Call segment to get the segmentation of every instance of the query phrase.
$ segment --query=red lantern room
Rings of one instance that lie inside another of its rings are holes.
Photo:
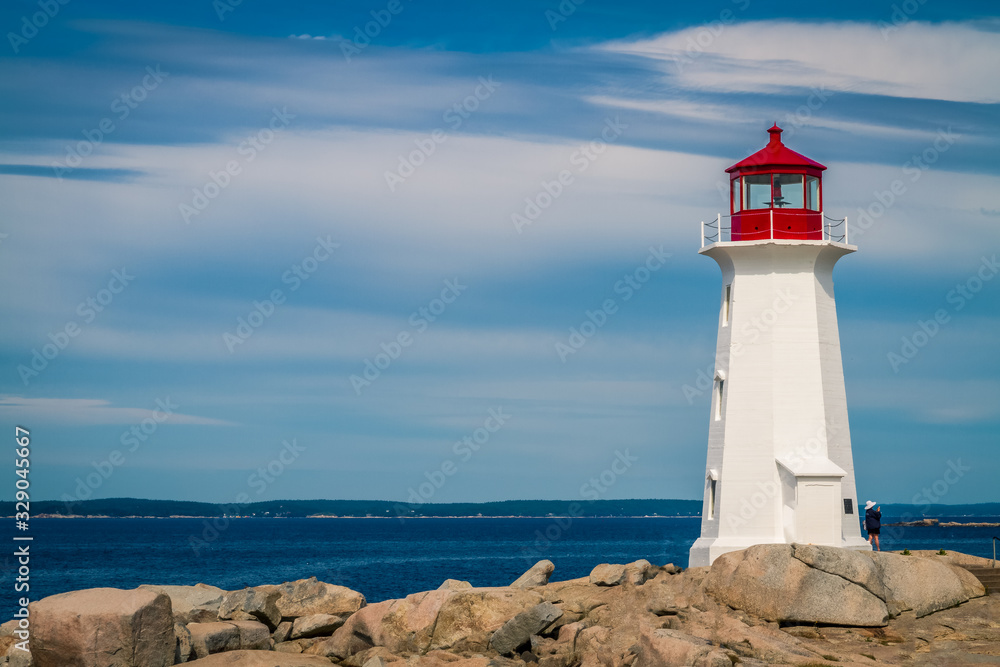
[[[821,176],[826,167],[786,147],[781,140],[782,129],[775,124],[768,131],[770,135],[769,145],[725,170],[731,177],[731,240],[792,239],[823,240],[823,217]]]

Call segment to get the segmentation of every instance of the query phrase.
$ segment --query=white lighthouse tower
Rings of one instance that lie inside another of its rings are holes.
[[[730,167],[731,223],[727,230],[721,215],[718,224],[703,225],[701,253],[718,262],[722,275],[717,350],[705,477],[701,536],[690,549],[690,566],[710,565],[720,554],[763,543],[807,543],[863,550],[872,548],[861,536],[832,274],[835,261],[858,248],[847,244],[846,220],[830,227],[822,211],[822,165],[783,146],[777,125],[769,129],[770,141],[764,149]]]

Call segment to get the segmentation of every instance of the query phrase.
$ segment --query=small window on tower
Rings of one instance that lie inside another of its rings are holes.
[[[728,325],[730,316],[732,285],[729,284],[725,286],[724,294],[723,313],[723,325]]]
[[[713,479],[710,482],[709,494],[708,517],[709,520],[714,519],[716,499],[716,489],[717,481]]]
[[[741,211],[741,203],[740,180],[738,177],[731,180],[732,188],[732,194],[731,198],[732,204],[732,212],[736,213]]]
[[[722,404],[724,385],[725,380],[719,379],[716,383],[715,420],[717,421],[722,419]]]

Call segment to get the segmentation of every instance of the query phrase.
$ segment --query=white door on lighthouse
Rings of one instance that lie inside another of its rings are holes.
[[[839,530],[835,532],[831,529],[840,527],[836,522],[838,517],[834,511],[839,502],[839,484],[814,482],[800,484],[800,496],[798,504],[797,515],[801,517],[797,538],[800,543],[839,546],[840,538]]]

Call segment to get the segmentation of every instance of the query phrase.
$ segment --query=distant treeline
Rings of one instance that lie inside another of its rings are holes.
[[[30,508],[32,517],[40,514],[125,517],[130,516],[167,517],[172,516],[220,516],[227,515],[287,517],[303,517],[313,515],[333,515],[347,517],[389,517],[524,516],[528,517],[567,516],[700,516],[702,504],[701,500],[650,499],[565,501],[557,500],[517,500],[481,503],[435,503],[413,504],[389,501],[335,500],[284,500],[249,503],[244,505],[123,498],[78,501],[70,505],[61,501],[33,501]],[[881,505],[884,517],[907,518],[970,516],[1000,516],[1000,503],[952,505],[917,505],[885,503]],[[0,515],[13,516],[14,502],[0,502]]]
[[[944,504],[925,504],[921,505],[888,503],[880,504],[883,516],[911,518],[974,516],[980,517],[989,516],[1000,516],[1000,502],[989,503],[948,505]],[[864,514],[864,502],[859,497],[860,513]]]
[[[333,500],[285,500],[250,503],[241,505],[123,498],[78,501],[70,505],[61,501],[32,501],[31,514],[71,515],[124,517],[129,516],[167,517],[172,516],[219,516],[223,515],[301,517],[313,515],[332,515],[348,517],[398,517],[513,516],[542,517],[552,515],[563,516],[691,516],[700,514],[702,501],[661,499],[560,501],[556,500],[518,500],[482,503],[433,503],[415,504],[387,501]],[[0,515],[14,515],[14,502],[0,502]]]

